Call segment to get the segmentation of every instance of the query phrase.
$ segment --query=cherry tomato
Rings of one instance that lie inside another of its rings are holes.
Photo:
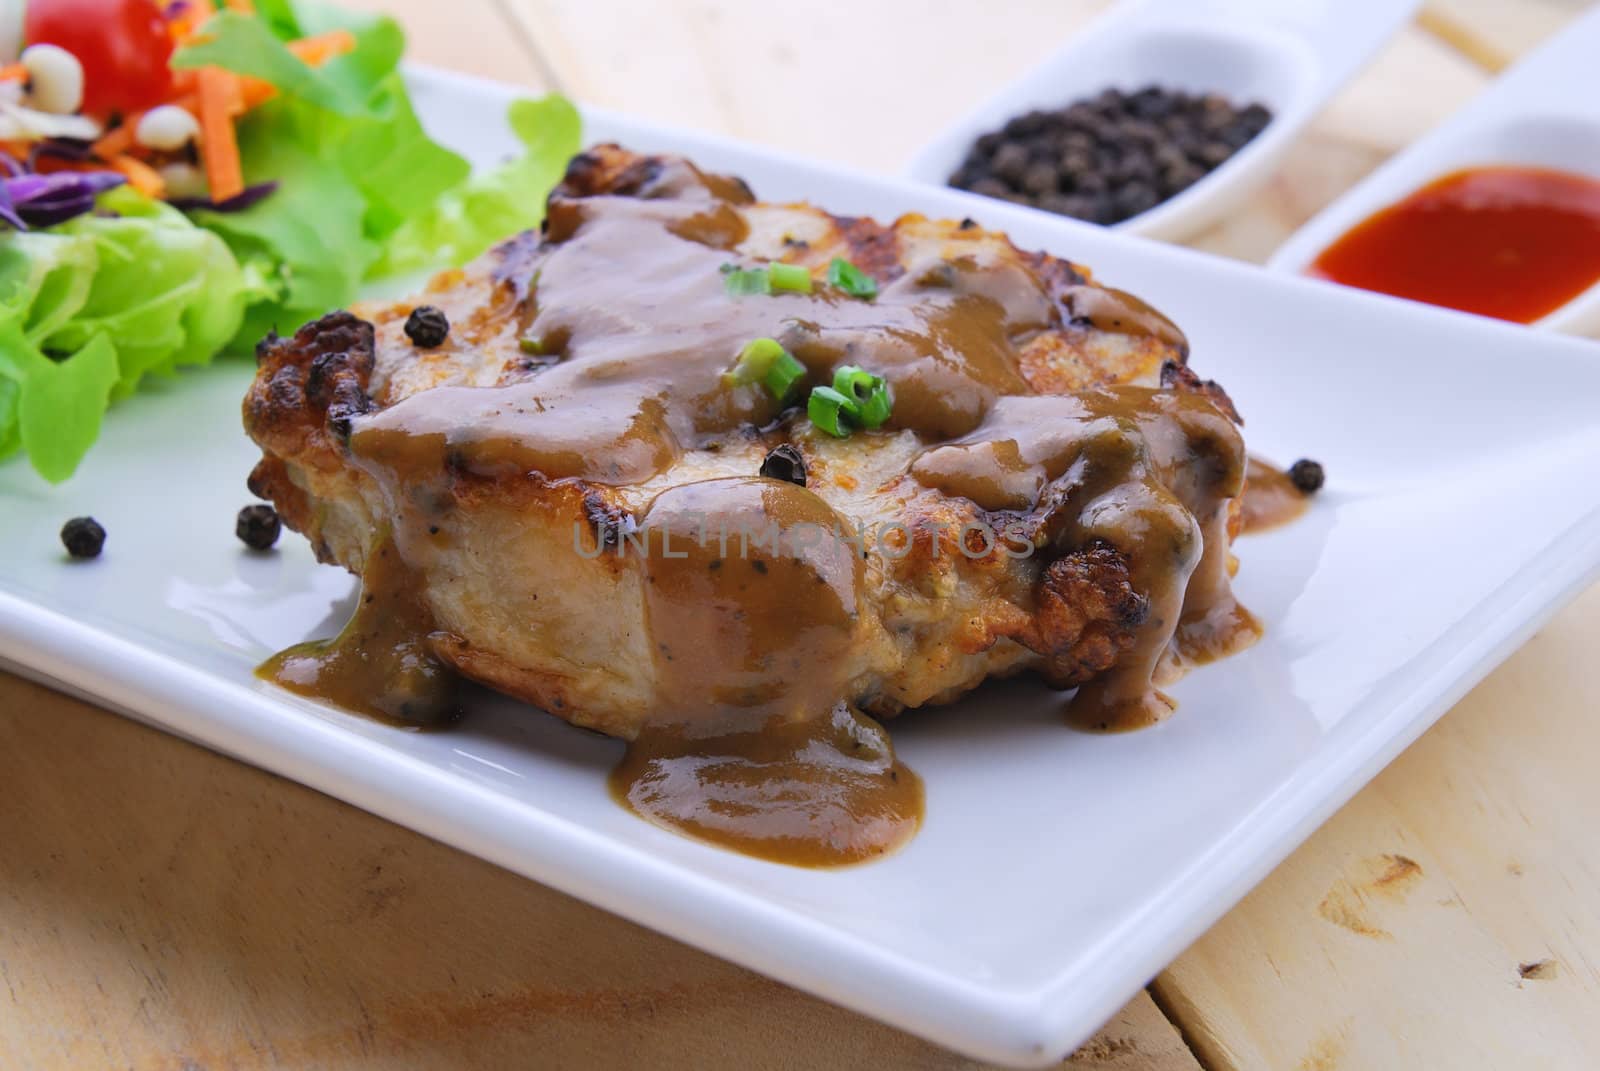
[[[154,0],[27,0],[24,43],[50,43],[65,49],[79,60],[85,71],[84,113],[101,116],[143,110],[164,102],[170,90],[171,74],[169,63],[173,47],[165,19]]]

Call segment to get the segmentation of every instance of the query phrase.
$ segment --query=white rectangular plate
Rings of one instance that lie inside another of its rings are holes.
[[[1600,347],[1285,277],[950,191],[852,174],[754,148],[592,114],[588,137],[689,154],[706,167],[742,174],[765,199],[808,199],[837,212],[974,217],[1034,246],[1092,265],[1102,279],[1147,297],[1189,332],[1198,370],[1225,383],[1245,415],[1251,448],[1283,462],[1305,454],[1325,462],[1330,484],[1302,523],[1241,542],[1240,595],[1267,623],[1266,639],[1246,654],[1194,673],[1174,690],[1182,709],[1161,727],[1122,736],[1080,735],[1059,723],[1059,696],[1024,682],[986,688],[956,708],[908,713],[894,725],[898,749],[927,782],[927,825],[907,850],[880,863],[835,872],[796,870],[704,846],[633,819],[607,796],[604,775],[619,746],[507,701],[475,711],[457,731],[409,733],[322,709],[256,682],[251,667],[280,646],[333,632],[345,615],[353,582],[288,534],[276,554],[248,554],[230,532],[256,452],[239,430],[239,402],[252,369],[236,360],[140,394],[111,413],[101,443],[71,483],[48,489],[17,461],[0,468],[0,656],[31,673],[296,780],[792,984],[984,1059],[1041,1067],[1069,1051],[1594,574],[1600,557]],[[501,118],[511,89],[419,71],[414,88],[428,126],[483,164],[511,149]],[[111,533],[101,560],[68,564],[56,539],[62,520],[93,513]]]

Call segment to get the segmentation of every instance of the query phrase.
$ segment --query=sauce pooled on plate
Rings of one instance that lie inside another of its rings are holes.
[[[1032,667],[1076,693],[1066,706],[1070,722],[1105,731],[1149,725],[1173,709],[1155,682],[1252,643],[1260,627],[1230,594],[1228,540],[1246,480],[1246,454],[1230,408],[1201,383],[1036,388],[1029,347],[1093,328],[1183,351],[1182,335],[1156,311],[1124,293],[1041,275],[1030,260],[979,246],[907,253],[867,301],[816,280],[808,292],[731,294],[723,276],[760,220],[747,190],[677,161],[653,174],[647,195],[554,198],[544,239],[503,246],[499,301],[513,301],[508,324],[482,328],[524,341],[527,354],[491,385],[433,387],[351,418],[347,450],[393,516],[392,546],[409,571],[369,571],[368,587],[403,584],[399,606],[428,605],[430,586],[455,582],[438,561],[452,510],[482,494],[576,497],[594,524],[569,568],[640,597],[653,701],[610,780],[616,797],[651,821],[758,856],[814,866],[873,859],[905,843],[921,821],[922,787],[866,710],[896,712],[878,689],[882,655],[916,639],[885,624],[886,607],[920,592],[902,591],[893,548],[860,540],[861,515],[981,520],[1013,542],[968,555],[956,575],[991,586],[989,645],[1008,643],[1012,668]],[[882,484],[853,489],[717,472],[709,461],[747,445],[791,442],[818,456],[821,436],[788,401],[727,377],[743,347],[756,338],[773,338],[805,368],[803,390],[830,383],[841,366],[858,366],[887,380],[894,406],[882,430],[856,432],[862,456],[905,456]],[[1124,577],[1108,626],[1057,648],[1044,619],[1060,624],[1087,607],[1090,575]],[[914,553],[963,553],[971,532],[902,531]],[[435,650],[462,650],[462,642],[406,610],[395,626]],[[471,316],[451,311],[452,339],[426,359],[446,359],[453,345],[477,345]],[[345,702],[329,668],[299,686]]]

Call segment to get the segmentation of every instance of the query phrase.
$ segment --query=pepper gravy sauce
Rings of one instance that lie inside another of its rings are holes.
[[[1031,586],[1055,557],[1092,543],[1109,544],[1127,560],[1132,584],[1150,607],[1114,667],[1081,685],[1066,707],[1072,723],[1106,731],[1152,724],[1174,707],[1153,681],[1253,643],[1260,627],[1229,593],[1229,528],[1246,482],[1246,456],[1238,428],[1204,392],[1128,385],[1044,395],[1031,387],[1018,354],[1028,340],[1073,318],[1107,330],[1182,340],[1168,320],[1130,296],[1086,285],[1062,297],[1021,260],[972,251],[908,264],[867,302],[816,281],[811,293],[730,296],[721,268],[748,262],[735,249],[750,233],[749,192],[681,164],[654,183],[656,196],[553,199],[544,241],[518,278],[517,330],[535,354],[491,386],[430,388],[354,421],[348,449],[397,506],[392,552],[402,560],[427,539],[429,490],[454,473],[635,486],[662,475],[682,456],[760,429],[768,441],[808,432],[759,385],[731,386],[724,377],[747,341],[771,336],[807,367],[801,398],[843,364],[856,364],[888,380],[894,408],[882,435],[913,433],[922,449],[901,480],[973,503],[997,524],[1023,519],[1037,553],[1010,564],[1025,612]],[[810,489],[752,475],[667,486],[635,518],[623,562],[641,573],[660,701],[610,778],[614,796],[650,821],[755,855],[808,866],[876,858],[905,842],[920,823],[922,792],[917,777],[896,760],[885,730],[852,706],[866,674],[859,643],[881,576],[846,538],[852,523]],[[280,684],[360,710],[390,712],[392,671],[346,651],[286,651],[264,669]],[[364,577],[369,591],[394,609],[381,627],[352,626],[355,643],[404,651],[431,629],[414,581],[381,550]],[[776,538],[732,553],[715,535],[748,528],[811,538]],[[472,344],[460,331],[447,345]]]
[[[1246,491],[1242,500],[1242,529],[1246,534],[1265,531],[1284,525],[1300,517],[1308,509],[1309,497],[1296,486],[1287,472],[1260,458],[1251,457],[1248,462]]]
[[[390,539],[380,538],[366,562],[356,611],[336,638],[297,644],[275,655],[256,669],[256,675],[298,694],[331,702],[337,706],[399,725],[414,726],[441,723],[458,715],[456,675],[427,647],[433,622],[423,600],[424,591]]]

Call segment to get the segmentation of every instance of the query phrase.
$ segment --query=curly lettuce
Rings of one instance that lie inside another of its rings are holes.
[[[539,225],[545,212],[545,196],[560,180],[568,162],[580,147],[581,123],[577,111],[567,99],[552,94],[540,99],[515,101],[509,108],[509,124],[523,146],[522,155],[471,179],[440,197],[430,210],[412,215],[388,240],[376,268],[377,273],[403,272],[441,263],[457,266],[475,257],[501,238]]]
[[[405,40],[395,20],[298,0],[255,0],[255,15],[220,10],[172,60],[176,68],[219,67],[273,84],[278,94],[240,119],[236,130],[246,183],[275,182],[272,194],[242,210],[181,212],[122,188],[100,196],[100,212],[29,233],[0,229],[0,457],[24,450],[39,473],[51,482],[67,479],[96,439],[105,409],[147,377],[205,363],[224,350],[247,352],[269,330],[285,331],[355,299],[362,284],[381,275],[464,262],[501,238],[540,223],[546,196],[579,146],[579,116],[558,95],[513,103],[508,120],[524,147],[523,155],[474,177],[466,160],[431,139],[417,119],[398,67]],[[302,63],[286,43],[335,30],[348,31],[356,47],[315,67]]]
[[[271,286],[270,296],[247,311],[241,341],[251,341],[270,329],[285,330],[352,299],[361,281],[430,266],[462,263],[501,238],[540,223],[546,196],[579,146],[579,116],[570,103],[557,95],[512,103],[508,119],[524,148],[522,156],[472,178],[466,160],[430,139],[416,118],[398,68],[404,38],[394,20],[297,0],[258,2],[255,17],[223,11],[206,24],[205,40],[179,50],[175,67],[217,66],[269,82],[280,95],[243,119],[238,133],[247,184],[277,180],[277,192],[242,213],[196,212],[196,221],[222,235],[242,261],[258,265]],[[286,41],[334,30],[349,31],[357,47],[315,69],[290,54]]]
[[[0,455],[23,448],[38,472],[53,483],[68,478],[98,436],[102,415],[112,399],[131,393],[146,375],[171,375],[178,367],[206,362],[237,334],[246,306],[265,290],[242,268],[219,236],[197,227],[176,210],[123,188],[103,195],[101,205],[116,215],[86,215],[46,231],[7,234],[0,242]]]

